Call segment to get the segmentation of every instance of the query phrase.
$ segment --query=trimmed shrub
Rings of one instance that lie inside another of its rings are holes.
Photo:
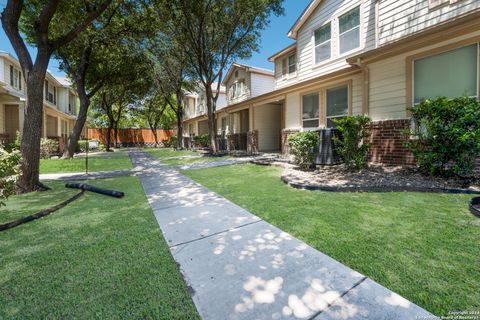
[[[288,136],[288,144],[290,149],[290,153],[294,156],[294,162],[303,170],[309,169],[315,166],[315,161],[316,155],[318,148],[318,143],[319,137],[318,132],[298,132]]]
[[[370,133],[370,118],[363,115],[357,115],[353,116],[348,116],[336,119],[333,119],[340,134],[339,136],[334,135],[333,139],[336,151],[343,160],[347,168],[351,170],[359,170],[366,167],[368,154],[371,145],[367,143]]]
[[[475,165],[475,158],[480,155],[480,101],[475,98],[462,97],[450,99],[442,96],[435,99],[428,99],[411,109],[412,115],[415,125],[411,133],[411,138],[407,145],[415,157],[420,170],[425,173],[432,175],[449,176],[456,175],[464,177],[473,175]]]
[[[8,151],[5,149],[3,145],[0,145],[0,207],[5,205],[5,200],[11,195],[16,194],[16,185],[18,177],[18,173],[21,156],[19,151],[15,149]]]
[[[42,138],[41,140],[40,147],[40,157],[43,159],[47,159],[54,155],[57,155],[59,152],[59,145],[58,141],[51,139],[46,138]]]
[[[86,152],[87,142],[87,140],[80,140],[79,139],[77,146],[77,152]],[[106,147],[99,142],[101,141],[95,140],[88,140],[89,141],[97,141],[98,143],[98,147],[92,148],[90,146],[89,150],[104,150],[105,148]]]
[[[169,148],[171,147],[175,148],[177,145],[177,137],[176,135],[172,135],[169,139],[162,140],[163,147]]]
[[[209,147],[210,143],[209,142],[209,138],[208,134],[204,134],[202,135],[194,136],[192,139],[195,146],[196,147],[202,148]]]

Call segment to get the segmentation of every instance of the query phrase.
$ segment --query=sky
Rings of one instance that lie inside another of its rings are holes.
[[[287,33],[299,16],[310,2],[310,0],[284,0],[285,15],[277,17],[272,16],[268,27],[262,31],[260,42],[260,47],[259,52],[254,52],[251,58],[247,60],[242,60],[237,62],[264,68],[273,69],[273,64],[268,61],[268,57],[279,51],[295,41],[287,37]],[[5,51],[17,57],[2,27],[0,35],[0,50]],[[66,76],[60,69],[58,61],[52,59],[49,64],[49,71],[56,76]],[[29,47],[30,54],[34,57],[36,51],[34,47]],[[0,8],[4,8],[6,1],[4,0],[0,0]]]

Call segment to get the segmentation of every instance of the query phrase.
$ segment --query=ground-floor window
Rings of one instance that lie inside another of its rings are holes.
[[[478,44],[473,44],[446,52],[415,60],[413,66],[413,103],[417,104],[428,98],[434,98],[440,96],[444,96],[450,98],[464,96],[479,96],[478,90],[479,65],[478,67],[479,53]]]
[[[343,86],[329,89],[326,90],[326,113],[327,127],[335,127],[335,123],[332,120],[336,118],[340,118],[348,115],[348,104],[349,106],[348,97],[348,86],[347,85]]]
[[[226,117],[222,117],[221,120],[221,132],[223,137],[225,136],[228,129],[228,118]]]
[[[314,93],[312,94],[304,95],[302,98],[302,120],[303,128],[310,129],[319,128],[319,93]]]

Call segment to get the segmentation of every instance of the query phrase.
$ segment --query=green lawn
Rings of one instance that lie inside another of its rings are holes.
[[[135,176],[122,178],[88,181],[89,184],[123,191],[127,194],[122,200],[88,192],[80,198],[66,207],[46,217],[0,233],[0,319],[199,319],[185,284],[154,218],[139,181]],[[71,191],[65,192],[62,182],[52,182],[47,184],[54,189],[41,194],[32,194],[10,197],[6,209],[12,211],[19,207],[26,214],[38,211],[54,203],[61,202]],[[43,201],[32,201],[36,196],[41,196]],[[49,193],[53,199],[46,199]],[[0,215],[5,211],[2,207]]]
[[[76,158],[72,159],[42,159],[40,162],[40,173],[57,173],[80,172],[85,172],[85,158]],[[115,155],[114,158],[109,158],[93,157],[88,159],[88,172],[121,170],[127,170],[133,168],[130,159],[126,157],[122,157]]]
[[[144,151],[145,151],[152,155],[154,158],[159,159],[173,157],[188,156],[195,155],[199,155],[199,153],[189,150],[176,150],[172,148],[145,148]]]
[[[223,160],[229,159],[232,157],[228,156],[219,156],[215,157],[203,156],[204,157],[192,158],[188,158],[172,159],[163,161],[163,163],[173,166],[177,166],[186,165],[197,163],[205,163]]]
[[[309,244],[407,298],[437,315],[444,315],[453,310],[480,310],[480,220],[469,213],[466,202],[472,197],[467,195],[416,193],[332,193],[313,191],[296,190],[280,182],[281,169],[247,164],[199,170],[185,171],[186,175],[215,191],[271,223],[301,239]]]

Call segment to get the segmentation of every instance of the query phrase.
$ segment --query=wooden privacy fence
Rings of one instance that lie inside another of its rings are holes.
[[[154,135],[150,129],[118,129],[118,142],[122,147],[131,146],[153,146],[155,142]],[[102,144],[106,143],[107,128],[88,128],[87,133],[88,139],[92,139],[99,140]],[[159,129],[157,132],[158,142],[160,143],[165,140],[169,140],[175,134],[175,130],[168,130]],[[112,146],[114,141],[114,132],[112,129],[110,137]]]

